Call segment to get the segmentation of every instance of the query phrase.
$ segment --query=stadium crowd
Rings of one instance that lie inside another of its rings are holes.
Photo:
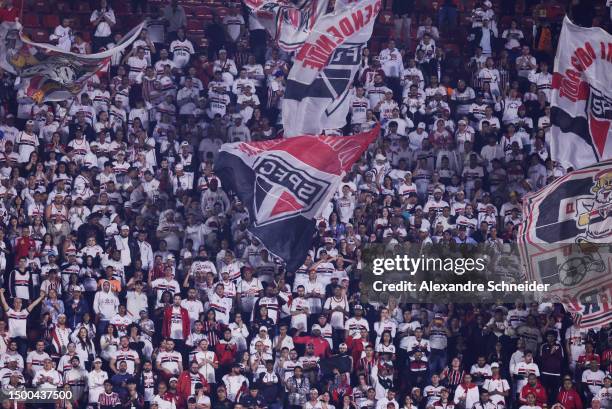
[[[106,73],[93,77],[74,101],[38,103],[17,87],[14,75],[1,72],[0,165],[0,265],[4,280],[0,295],[4,318],[0,323],[0,381],[3,389],[44,388],[72,390],[73,400],[56,402],[58,408],[195,409],[247,408],[362,409],[595,409],[612,407],[612,333],[609,326],[586,332],[557,304],[404,304],[391,297],[386,303],[371,301],[361,284],[363,247],[373,243],[485,243],[494,252],[505,253],[516,238],[521,198],[568,171],[550,160],[550,102],[552,63],[562,17],[567,10],[588,24],[610,24],[578,0],[569,5],[552,0],[518,2],[394,0],[384,9],[390,19],[363,53],[363,65],[354,86],[347,129],[327,131],[346,135],[382,125],[381,135],[351,171],[318,223],[310,254],[299,270],[290,272],[247,231],[249,217],[244,204],[227,192],[213,171],[221,143],[266,140],[282,136],[281,103],[292,56],[276,48],[259,23],[240,4],[226,3],[230,11],[209,23],[204,40],[192,44],[184,8],[175,0],[158,8],[143,0],[131,2],[136,13],[154,13],[164,25],[151,25],[123,55],[114,56]],[[94,5],[89,35],[73,30],[67,14],[48,39],[64,49],[81,53],[109,49],[121,36],[111,1],[101,0]],[[10,0],[5,0],[0,17],[11,22],[18,14]],[[533,31],[527,33],[522,22],[533,17]],[[26,406],[6,400],[3,408]],[[457,48],[445,47],[459,36]]]

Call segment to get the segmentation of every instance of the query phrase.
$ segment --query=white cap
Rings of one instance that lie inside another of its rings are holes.
[[[426,129],[426,124],[422,122],[420,122],[419,124],[418,122],[417,129]]]

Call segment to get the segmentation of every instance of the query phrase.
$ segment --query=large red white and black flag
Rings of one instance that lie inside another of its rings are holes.
[[[542,294],[543,299],[563,303],[568,310],[581,318],[581,326],[588,328],[598,327],[612,321],[612,274],[612,253],[610,249],[612,241],[612,161],[606,161],[569,173],[557,179],[539,191],[526,197],[523,203],[524,221],[519,231],[518,244],[527,279],[550,285],[547,291]]]
[[[576,26],[566,17],[563,23],[554,65],[551,104],[552,159],[559,162],[564,166],[579,169],[597,162],[612,158],[612,131],[611,127],[612,117],[612,36],[600,28],[587,28]]]
[[[240,142],[223,145],[215,164],[215,174],[219,176],[225,189],[236,194],[245,205],[249,213],[249,232],[258,238],[271,253],[286,261],[288,271],[294,271],[302,264],[311,245],[315,228],[315,218],[319,216],[337,190],[343,176],[381,132],[378,127],[369,132],[345,137],[319,136],[303,136],[259,142]]]

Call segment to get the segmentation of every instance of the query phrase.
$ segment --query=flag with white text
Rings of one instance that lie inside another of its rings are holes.
[[[600,28],[586,28],[575,25],[566,17],[561,32],[554,67],[551,102],[551,149],[552,159],[561,163],[564,167],[581,168],[612,157],[612,35]]]
[[[345,127],[349,106],[350,88],[360,67],[362,52],[372,34],[374,24],[381,8],[381,0],[364,0],[348,4],[345,8],[335,11],[318,19],[309,37],[296,54],[294,62],[288,76],[282,107],[282,119],[285,136],[308,135],[318,135],[327,130],[336,130]]]

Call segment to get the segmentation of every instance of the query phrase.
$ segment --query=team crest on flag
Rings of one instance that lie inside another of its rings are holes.
[[[323,199],[331,184],[323,174],[318,178],[302,169],[297,168],[291,164],[291,158],[283,158],[287,153],[279,152],[279,153],[259,158],[255,161],[254,168],[255,176],[254,193],[255,226],[261,226],[290,218],[303,213],[308,213]]]
[[[588,117],[589,129],[598,158],[601,159],[604,157],[608,141],[612,141],[611,129],[612,113],[612,97],[592,86],[591,85],[588,103]]]
[[[235,194],[244,204],[249,214],[249,232],[260,240],[269,252],[285,261],[288,271],[294,271],[302,264],[311,245],[315,227],[315,219],[319,217],[337,191],[343,176],[379,134],[381,128],[377,127],[368,132],[351,136],[300,136],[292,138],[258,142],[240,142],[223,145],[215,164],[215,173],[221,180],[224,189]]]
[[[599,28],[586,28],[574,25],[566,16],[563,23],[554,65],[551,99],[551,155],[553,160],[561,163],[564,167],[578,169],[612,157],[612,35]]]
[[[25,90],[26,95],[32,97],[36,102],[57,101],[67,100],[78,94],[93,76],[109,67],[112,56],[119,54],[137,39],[146,22],[142,22],[128,33],[111,49],[95,54],[79,54],[65,51],[51,44],[36,43],[27,38],[23,33],[19,31],[19,38],[12,43],[12,47],[7,47],[6,40],[2,40],[2,36],[6,34],[8,29],[4,23],[0,30],[0,42],[4,42],[0,47],[0,66],[12,73],[19,76],[21,80],[20,86]]]
[[[594,326],[601,322],[594,313],[603,309],[612,286],[612,253],[610,247],[612,240],[612,161],[607,161],[583,169],[571,172],[556,180],[539,191],[526,197],[523,204],[524,223],[520,226],[518,241],[521,259],[527,279],[550,285],[548,291],[542,295],[552,301],[563,302],[567,309],[581,316],[581,325]]]

